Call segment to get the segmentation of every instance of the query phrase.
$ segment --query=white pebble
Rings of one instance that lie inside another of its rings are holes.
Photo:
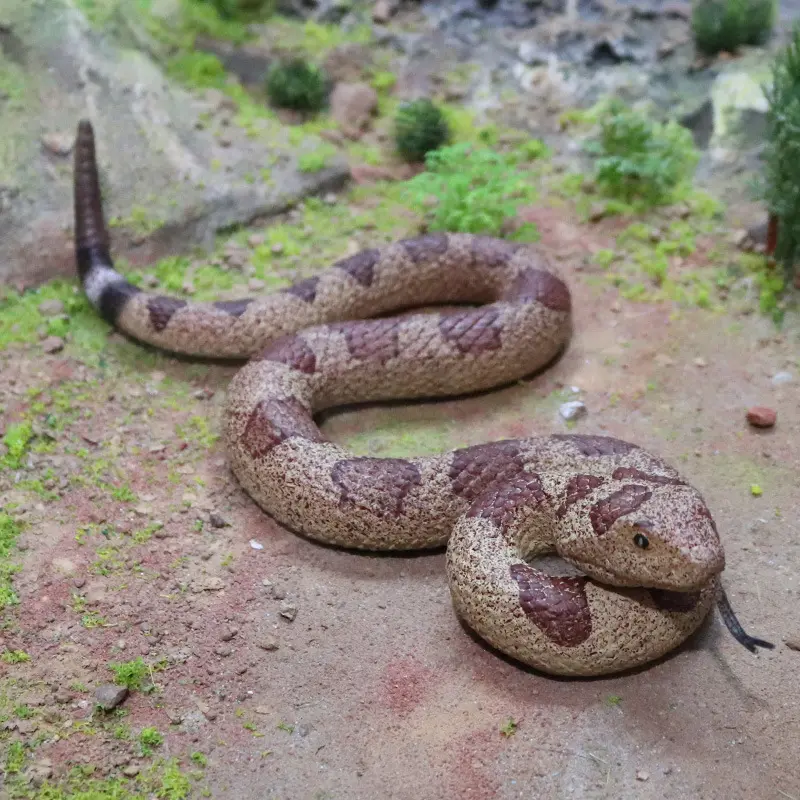
[[[773,385],[777,386],[786,384],[792,382],[793,376],[791,372],[786,371],[782,371],[777,373],[772,377],[771,381]]]
[[[561,404],[559,411],[562,418],[566,420],[573,420],[587,413],[587,408],[584,402],[580,401],[571,401]]]
[[[255,550],[263,550],[264,546],[260,543],[255,540],[250,540],[249,544],[250,544],[251,548]]]

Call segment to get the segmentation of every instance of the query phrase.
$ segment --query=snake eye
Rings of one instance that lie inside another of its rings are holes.
[[[641,533],[636,533],[633,539],[634,543],[637,547],[643,549],[647,549],[649,546],[649,539],[645,535]]]

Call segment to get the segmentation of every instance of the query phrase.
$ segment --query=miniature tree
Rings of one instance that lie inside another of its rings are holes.
[[[691,24],[696,48],[701,53],[711,56],[723,51],[734,52],[744,45],[760,45],[765,43],[771,35],[774,23],[776,7],[775,0],[696,0],[692,10]]]
[[[772,82],[764,90],[768,102],[767,121],[767,140],[764,155],[765,168],[764,195],[769,214],[769,223],[766,252],[782,264],[789,279],[793,276],[797,264],[800,260],[800,24],[795,24],[789,44],[776,56],[772,66]]]

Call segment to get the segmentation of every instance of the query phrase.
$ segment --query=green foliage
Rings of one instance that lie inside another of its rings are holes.
[[[275,64],[269,69],[266,80],[266,91],[271,104],[276,107],[309,112],[319,111],[325,104],[327,92],[324,74],[321,69],[301,58],[296,57]]]
[[[151,756],[153,748],[158,747],[162,744],[164,739],[162,734],[154,727],[148,727],[141,730],[139,736],[139,740],[141,751],[143,756]]]
[[[486,148],[473,148],[470,144],[462,143],[432,151],[426,158],[427,170],[406,183],[405,194],[410,204],[417,207],[434,203],[428,230],[499,235],[505,222],[514,216],[518,207],[522,202],[533,198],[535,192],[531,177],[517,170],[516,158],[502,155]]]
[[[429,99],[424,98],[401,105],[397,110],[394,122],[394,140],[397,151],[401,157],[410,162],[422,162],[428,154],[446,145],[450,139],[450,128],[442,110]]]
[[[143,688],[144,681],[149,677],[149,670],[147,665],[141,657],[138,657],[134,660],[121,663],[115,663],[109,664],[109,668],[114,674],[115,683],[119,685],[125,686],[130,690],[139,690]]]
[[[203,0],[213,6],[220,18],[227,20],[248,20],[262,19],[272,14],[275,5],[274,0]]]
[[[5,650],[0,658],[1,658],[3,662],[10,664],[16,664],[28,662],[31,660],[29,654],[21,650]]]
[[[691,25],[696,48],[699,52],[712,56],[720,52],[735,52],[743,45],[760,45],[765,43],[771,34],[774,23],[776,7],[775,0],[697,0],[692,10]]]
[[[19,566],[11,562],[10,558],[20,529],[14,518],[4,512],[0,512],[0,612],[10,606],[18,604],[19,600],[13,589],[12,582],[13,575],[19,570]],[[7,663],[19,663],[30,659],[24,651],[17,651],[5,650],[1,659]]]
[[[3,466],[13,469],[18,469],[22,464],[22,459],[26,452],[33,435],[31,423],[27,421],[24,421],[19,423],[11,424],[7,427],[6,432],[2,440],[7,449],[7,451],[2,461]]]
[[[766,146],[763,156],[765,167],[763,195],[770,213],[778,218],[778,237],[774,257],[782,266],[787,277],[794,275],[796,266],[800,261],[800,22],[793,29],[791,38],[786,46],[775,58],[772,68],[772,82],[764,89],[768,104]]]
[[[674,121],[660,123],[627,106],[619,98],[612,98],[598,111],[600,128],[599,136],[587,143],[585,150],[596,157],[594,179],[602,193],[614,199],[630,203],[637,202],[646,206],[654,206],[672,202],[677,190],[691,180],[699,159],[690,131]]]

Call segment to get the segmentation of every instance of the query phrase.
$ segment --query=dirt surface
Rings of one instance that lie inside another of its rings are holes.
[[[745,174],[732,168],[716,183],[716,194],[731,203],[722,222],[690,206],[669,208],[643,219],[591,213],[598,200],[581,174],[568,192],[560,182],[576,149],[556,110],[538,115],[556,129],[564,150],[531,176],[542,196],[518,215],[537,226],[542,244],[561,264],[573,295],[576,333],[564,357],[541,374],[495,392],[432,403],[402,403],[338,410],[321,421],[326,434],[363,456],[420,455],[502,438],[570,431],[613,435],[636,443],[672,461],[705,495],[727,548],[725,587],[745,630],[775,643],[775,650],[750,654],[730,636],[715,613],[680,650],[636,673],[591,680],[558,679],[533,672],[491,650],[458,623],[448,594],[443,552],[387,556],[356,554],[318,545],[278,526],[244,494],[229,471],[219,434],[225,390],[237,366],[193,362],[153,352],[112,332],[85,303],[75,282],[57,282],[19,296],[0,287],[0,771],[0,798],[51,800],[173,800],[206,796],[247,800],[509,800],[513,798],[634,798],[638,800],[800,800],[800,702],[794,679],[800,665],[800,324],[795,314],[780,328],[758,310],[758,265],[741,270],[731,234],[764,218],[756,203],[745,202]],[[229,299],[273,290],[359,249],[419,232],[421,210],[399,204],[395,181],[413,173],[388,154],[389,116],[396,106],[387,61],[376,81],[381,103],[372,128],[357,142],[329,136],[349,156],[354,184],[222,243],[212,256],[167,260],[143,268],[143,285],[187,297]],[[485,143],[497,133],[464,115],[457,135]],[[754,405],[777,412],[774,428],[755,428],[745,418]],[[572,399],[584,401],[587,413],[568,424],[558,410]],[[324,117],[308,126],[329,135],[335,127]],[[239,123],[216,116],[216,136]],[[241,115],[255,113],[256,102],[239,99]],[[309,48],[326,39],[313,27]],[[512,95],[506,109],[525,108]]]
[[[783,642],[798,635],[800,413],[796,330],[782,335],[767,320],[628,303],[587,284],[574,257],[565,263],[576,308],[576,337],[560,362],[536,378],[490,394],[444,402],[346,410],[325,420],[325,431],[362,453],[415,452],[420,442],[434,450],[499,438],[565,430],[556,409],[576,386],[589,411],[573,429],[623,437],[669,457],[704,492],[724,538],[728,562],[724,582],[747,630],[776,642],[776,650],[754,657],[734,641],[715,617],[681,651],[636,674],[593,680],[560,680],[531,672],[487,649],[458,623],[450,605],[442,553],[380,558],[321,547],[277,526],[243,494],[228,471],[220,443],[211,444],[232,367],[194,365],[153,354],[112,334],[96,367],[62,353],[36,356],[36,348],[2,353],[6,422],[36,397],[69,420],[52,453],[31,458],[55,460],[55,475],[79,468],[74,453],[80,447],[114,460],[121,503],[95,485],[68,489],[58,501],[28,503],[17,587],[22,609],[3,646],[29,653],[30,662],[3,666],[12,706],[24,702],[36,710],[32,728],[46,739],[34,758],[57,775],[76,763],[96,764],[102,772],[145,765],[130,742],[107,736],[110,723],[92,710],[90,690],[111,677],[105,664],[141,657],[164,668],[152,673],[157,691],[130,693],[122,721],[133,733],[152,725],[165,735],[160,754],[182,758],[199,751],[209,759],[198,784],[220,798],[561,798],[771,798],[800,796],[797,756],[800,715],[793,679],[800,656]],[[543,245],[558,250],[594,245],[603,234],[539,211]],[[746,425],[745,409],[762,404],[777,410],[776,428],[762,432]],[[794,380],[775,386],[773,375],[789,371]],[[25,495],[8,486],[4,502]],[[9,723],[29,731],[32,720]]]

